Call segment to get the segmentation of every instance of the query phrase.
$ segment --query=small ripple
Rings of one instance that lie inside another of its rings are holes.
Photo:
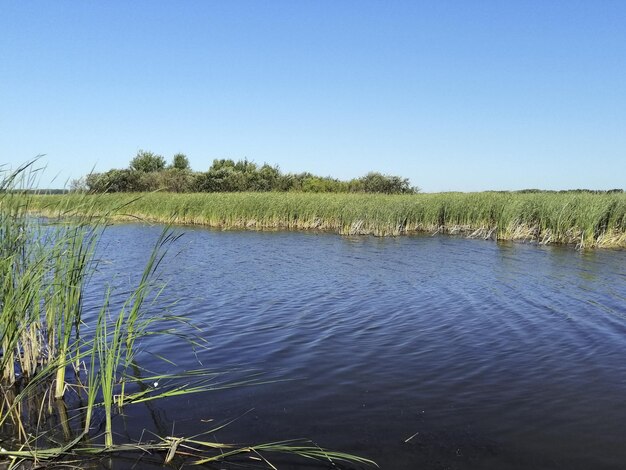
[[[510,461],[520,456],[512,449],[564,463],[563,450],[582,458],[582,442],[592,442],[612,455],[626,457],[621,445],[622,423],[626,419],[624,358],[626,279],[626,253],[617,252],[582,255],[574,250],[515,244],[506,245],[450,237],[349,238],[293,233],[218,232],[195,230],[186,237],[189,248],[163,266],[172,291],[180,301],[172,310],[190,318],[210,345],[196,356],[205,365],[224,367],[242,365],[299,380],[247,390],[236,397],[206,400],[214,410],[253,406],[268,410],[274,425],[285,432],[297,423],[317,422],[322,433],[332,433],[331,447],[350,448],[361,435],[368,436],[374,449],[393,449],[399,458],[388,457],[390,468],[414,468],[393,465],[403,460],[415,462],[417,450],[429,449],[443,461],[475,468],[470,460],[444,460],[450,445],[437,448],[428,436],[446,436],[451,446],[475,456],[492,435],[498,436],[498,468],[515,468]],[[110,261],[94,279],[83,299],[88,310],[98,310],[105,282],[111,274],[122,291],[132,285],[148,252],[145,241],[158,237],[159,227],[116,226],[107,232],[102,255]],[[149,352],[161,354],[181,366],[193,363],[177,339],[161,339],[143,344]],[[425,436],[410,448],[403,443],[417,422]],[[123,296],[113,298],[116,309]],[[472,432],[464,436],[463,431],[470,425]]]

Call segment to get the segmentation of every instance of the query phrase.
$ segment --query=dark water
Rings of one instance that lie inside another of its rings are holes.
[[[578,252],[570,248],[506,244],[450,237],[350,238],[327,234],[297,233],[222,232],[188,228],[164,262],[161,276],[169,282],[163,301],[180,300],[171,311],[188,316],[193,323],[204,328],[209,348],[192,355],[190,348],[174,338],[159,337],[145,344],[149,354],[142,365],[169,372],[202,366],[224,371],[241,368],[265,372],[268,384],[205,393],[129,411],[118,430],[136,436],[144,427],[161,433],[194,434],[209,428],[206,420],[240,419],[214,435],[217,440],[251,443],[305,437],[324,447],[355,453],[375,460],[384,469],[626,469],[626,251]],[[95,278],[85,303],[94,308],[100,304],[101,281],[114,273],[120,289],[139,274],[162,227],[123,225],[110,228],[103,239],[99,255],[108,261]],[[286,463],[278,468],[305,468],[302,463]],[[158,360],[157,354],[176,362],[176,366]]]

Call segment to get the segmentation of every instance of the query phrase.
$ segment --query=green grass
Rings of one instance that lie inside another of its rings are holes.
[[[626,248],[626,194],[558,193],[516,193],[484,192],[480,193],[447,193],[404,195],[360,194],[262,193],[219,193],[197,194],[149,193],[140,195],[134,194],[106,194],[87,196],[77,194],[38,196],[31,201],[31,209],[50,215],[56,215],[69,208],[79,212],[81,206],[95,206],[100,213],[113,213],[118,220],[139,218],[148,221],[203,225],[222,228],[328,230],[348,235],[369,234],[379,236],[391,236],[418,232],[464,234],[468,236],[509,240],[572,244],[580,248],[609,247]]]

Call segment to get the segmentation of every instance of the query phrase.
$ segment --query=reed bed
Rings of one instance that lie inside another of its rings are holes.
[[[226,193],[180,194],[158,193],[140,194],[108,194],[85,196],[79,194],[38,196],[31,203],[32,209],[47,215],[58,215],[62,208],[77,207],[92,199],[97,201],[94,205],[100,213],[113,213],[116,219],[139,219],[155,222],[172,221],[177,224],[192,224],[221,228],[327,230],[347,235],[393,236],[420,232],[457,234],[500,240],[517,240],[548,244],[570,244],[582,248],[626,248],[626,193],[601,194],[569,192],[561,193],[516,193],[502,192],[422,194],[410,195],[287,193]]]
[[[158,281],[158,269],[169,247],[178,238],[167,226],[157,242],[136,285],[117,309],[112,310],[111,290],[104,290],[100,311],[86,315],[82,299],[85,287],[97,266],[95,250],[111,214],[120,214],[141,200],[135,196],[116,201],[100,196],[75,195],[52,202],[26,193],[18,188],[30,185],[29,164],[14,172],[0,175],[0,468],[25,468],[54,465],[82,468],[85,459],[111,454],[148,452],[162,454],[165,462],[201,464],[236,457],[260,462],[261,468],[275,468],[264,455],[269,452],[278,452],[326,462],[346,462],[375,465],[372,461],[345,453],[328,451],[307,442],[277,442],[252,446],[231,445],[207,440],[206,436],[211,435],[223,426],[211,429],[199,436],[157,436],[142,442],[116,442],[113,420],[127,407],[162,399],[226,388],[264,383],[262,379],[251,374],[243,379],[229,380],[222,374],[204,368],[171,374],[146,371],[140,366],[147,336],[171,334],[195,347],[203,345],[201,337],[179,332],[175,325],[182,323],[189,327],[189,320],[154,307],[163,287]],[[31,214],[36,210],[45,210],[63,219],[45,222]]]

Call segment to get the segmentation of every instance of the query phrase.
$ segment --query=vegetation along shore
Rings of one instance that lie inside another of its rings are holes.
[[[126,168],[91,174],[72,182],[70,191],[65,194],[40,195],[32,198],[30,208],[44,215],[57,216],[68,210],[83,214],[86,208],[117,219],[142,219],[146,221],[196,225],[221,228],[325,230],[347,235],[393,236],[420,232],[459,234],[476,238],[529,241],[544,244],[558,243],[574,245],[579,248],[626,248],[626,195],[622,189],[607,191],[492,191],[477,193],[445,193],[423,194],[405,178],[373,172],[348,181],[305,173],[284,173],[277,167],[245,160],[215,159],[207,172],[193,171],[186,156],[180,153],[173,156],[170,164],[160,155],[140,149]]]
[[[459,234],[467,236],[503,240],[531,241],[544,244],[561,243],[574,245],[580,248],[626,248],[626,193],[565,192],[559,193],[540,192],[536,193],[502,192],[413,194],[401,195],[352,193],[330,194],[325,193],[279,192],[201,193],[181,194],[156,192],[141,193],[41,195],[31,198],[30,209],[44,215],[62,215],[63,211],[81,212],[81,207],[112,215],[114,219],[142,219],[153,222],[173,222],[177,224],[203,225],[218,228],[327,230],[346,235],[394,236],[421,232]]]
[[[58,216],[67,210],[82,213],[81,207],[119,219],[138,218],[153,222],[201,225],[220,228],[325,230],[347,235],[393,236],[420,232],[457,234],[488,239],[530,241],[543,244],[557,243],[574,245],[579,248],[626,248],[626,194],[620,189],[605,191],[576,190],[555,192],[537,190],[423,194],[405,178],[373,172],[348,181],[305,173],[283,173],[278,167],[241,160],[215,159],[207,172],[192,171],[184,154],[174,154],[170,164],[160,155],[140,150],[125,169],[113,169],[103,173],[93,173],[73,182],[71,190],[65,195],[46,194],[31,199],[31,208],[44,215]]]

